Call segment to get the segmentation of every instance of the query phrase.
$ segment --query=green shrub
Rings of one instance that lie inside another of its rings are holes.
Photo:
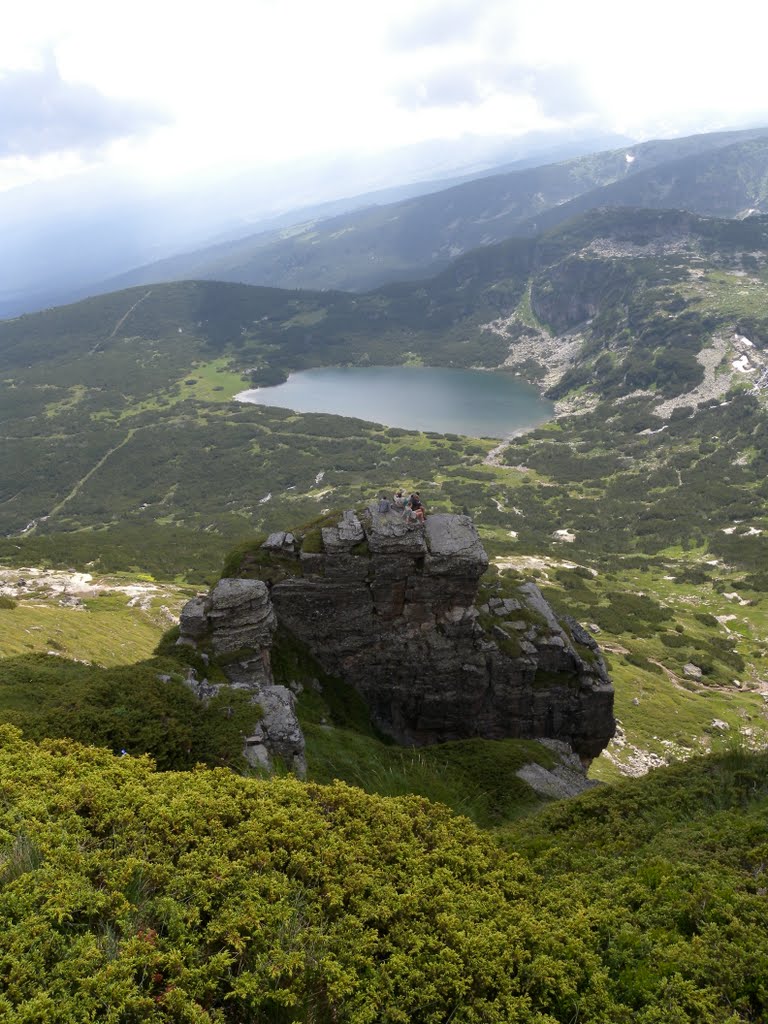
[[[210,681],[226,682],[215,666],[207,667],[198,652],[186,647],[171,648],[168,633],[159,647],[169,653],[131,666],[107,669],[40,654],[0,660],[0,721],[20,726],[30,738],[70,737],[81,742],[136,754],[149,753],[163,769],[188,768],[199,762],[243,768],[243,736],[251,731],[259,712],[248,704],[249,694],[226,686],[222,699],[204,704],[181,682],[191,666],[200,678],[208,676]]]
[[[302,542],[302,551],[306,553],[322,553],[324,550],[321,528],[317,527],[309,530],[304,536]]]
[[[686,637],[677,633],[662,633],[659,637],[663,645],[669,648],[677,649],[686,647],[690,642]]]
[[[697,612],[694,616],[697,621],[709,628],[716,629],[719,627],[718,619],[710,613],[702,612]]]
[[[244,565],[248,560],[256,559],[262,555],[262,545],[267,539],[267,534],[260,534],[250,539],[244,541],[227,554],[221,572],[221,579],[238,577]]]
[[[57,739],[34,745],[6,726],[0,729],[0,955],[8,976],[0,995],[3,1018],[13,1020],[215,1022],[258,1021],[360,1024],[373,1021],[484,1024],[572,1024],[576,1016],[593,1024],[723,1024],[766,1019],[768,995],[762,982],[768,947],[764,886],[768,793],[768,758],[739,748],[587,793],[505,826],[497,843],[463,818],[418,796],[381,798],[343,784],[304,784],[286,777],[262,782],[219,770],[156,773],[149,762]],[[510,743],[468,742],[423,750],[392,750],[403,762],[369,763],[381,786],[398,787],[401,769],[438,789],[440,776],[461,778],[469,806],[485,805],[490,821],[508,816],[503,779],[514,789],[517,765],[534,755]]]
[[[658,675],[664,675],[663,670],[660,665],[650,661],[645,656],[632,652],[624,656],[627,663],[633,666],[640,668],[645,671]]]

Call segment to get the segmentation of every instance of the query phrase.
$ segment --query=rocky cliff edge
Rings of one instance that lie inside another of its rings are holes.
[[[303,747],[291,691],[273,680],[268,653],[277,622],[305,646],[327,672],[342,678],[363,696],[376,727],[402,745],[421,745],[468,738],[547,738],[566,742],[585,762],[598,755],[614,733],[613,690],[596,642],[573,618],[557,618],[534,583],[479,588],[489,560],[470,518],[440,513],[428,517],[424,526],[410,525],[399,512],[370,510],[349,511],[300,534],[275,533],[241,562],[239,578],[221,580],[206,597],[195,598],[182,610],[180,642],[210,647],[234,685],[252,689],[263,715],[244,751],[253,763],[268,764],[275,753],[297,772],[303,770]]]

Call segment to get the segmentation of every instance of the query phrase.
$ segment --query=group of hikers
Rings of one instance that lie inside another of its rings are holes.
[[[377,511],[382,512],[394,511],[402,514],[410,521],[423,524],[425,520],[425,508],[418,492],[414,492],[407,498],[402,489],[397,489],[391,499],[382,493]]]

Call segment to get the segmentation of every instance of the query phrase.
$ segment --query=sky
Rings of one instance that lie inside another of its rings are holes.
[[[362,153],[373,154],[421,142],[475,136],[511,139],[531,131],[617,132],[638,139],[768,122],[764,43],[768,29],[768,5],[762,0],[734,0],[725,7],[686,0],[649,0],[632,4],[595,0],[425,0],[135,0],[27,0],[4,12],[0,43],[0,189],[89,170],[119,173],[151,184],[214,176],[225,170],[267,168]]]

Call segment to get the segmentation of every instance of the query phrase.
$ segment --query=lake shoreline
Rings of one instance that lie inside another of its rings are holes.
[[[320,367],[293,373],[281,384],[243,390],[233,397],[239,402],[285,408],[304,415],[327,414],[354,418],[381,424],[390,429],[416,430],[423,433],[454,434],[471,437],[510,440],[555,418],[555,405],[542,396],[535,385],[502,371],[446,367],[385,366],[359,367]]]

